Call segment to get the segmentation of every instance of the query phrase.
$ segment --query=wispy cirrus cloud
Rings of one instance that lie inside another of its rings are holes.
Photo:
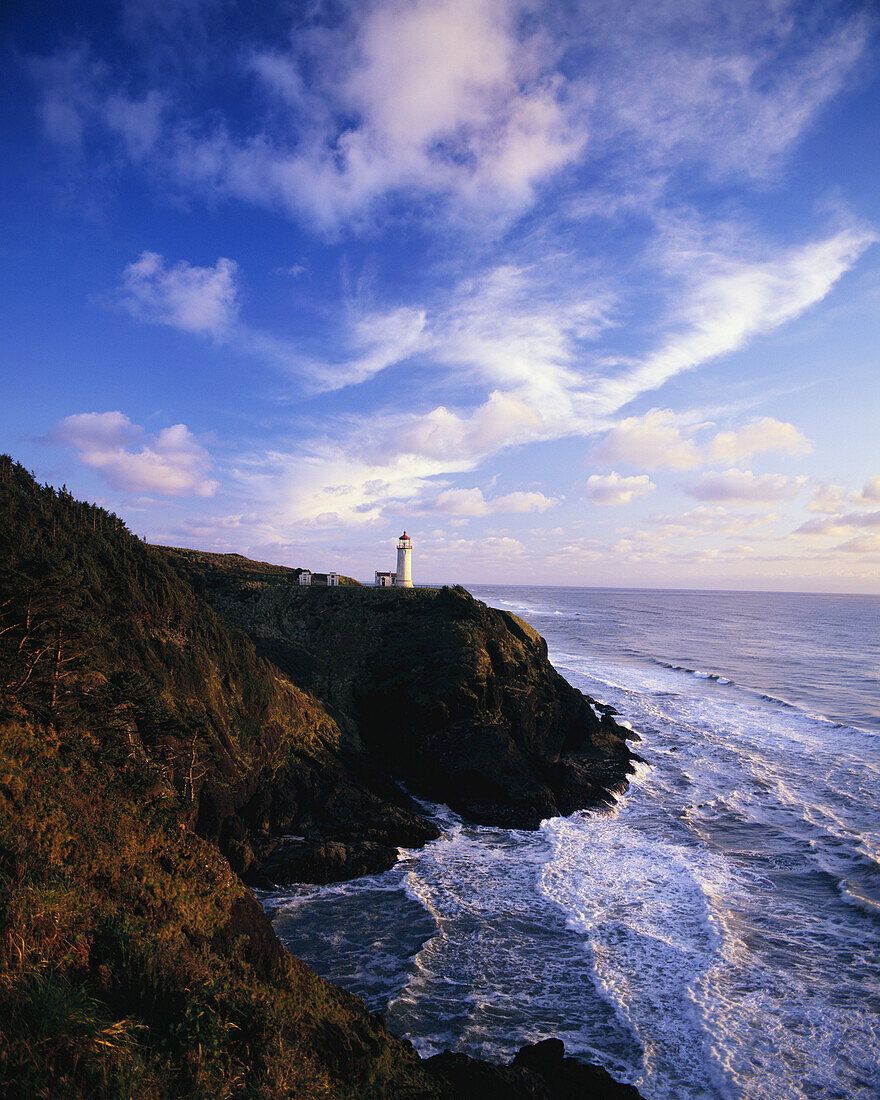
[[[869,228],[845,228],[827,237],[792,248],[769,252],[763,243],[760,254],[755,242],[722,239],[711,246],[688,231],[684,240],[666,239],[659,245],[661,263],[682,288],[670,292],[671,331],[654,351],[638,361],[628,363],[597,387],[597,400],[606,410],[618,409],[644,392],[654,390],[678,375],[738,350],[754,338],[771,332],[796,318],[823,299],[878,236]]]
[[[586,0],[581,5],[585,33],[596,46],[596,142],[614,151],[627,141],[625,177],[677,171],[684,165],[702,165],[710,176],[724,178],[732,175],[765,177],[776,169],[825,103],[836,94],[866,48],[873,22],[867,12],[793,2],[765,3],[752,0],[718,0],[712,5],[634,0]]]
[[[151,436],[119,411],[74,414],[65,418],[53,427],[48,435],[49,442],[71,447],[84,464],[98,471],[113,487],[131,493],[155,494],[161,496],[213,496],[219,484],[208,477],[211,461],[210,455],[184,424],[173,425]]]

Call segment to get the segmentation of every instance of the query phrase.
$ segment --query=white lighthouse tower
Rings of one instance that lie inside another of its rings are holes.
[[[397,567],[394,585],[398,587],[412,588],[411,564],[412,546],[411,541],[405,530],[398,540],[397,549]]]

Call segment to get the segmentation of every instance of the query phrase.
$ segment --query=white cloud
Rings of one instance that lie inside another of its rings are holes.
[[[650,469],[666,466],[676,469],[689,469],[700,465],[702,460],[701,450],[690,437],[697,429],[682,426],[679,419],[671,410],[654,408],[642,417],[630,417],[621,421],[611,430],[594,450],[593,455],[597,460],[610,463],[624,462]]]
[[[880,476],[875,476],[866,481],[861,490],[854,495],[853,499],[853,503],[860,505],[865,505],[880,504]]]
[[[401,505],[398,511],[405,510],[409,513],[435,512],[458,516],[477,517],[501,513],[516,514],[541,513],[559,502],[536,491],[517,491],[486,500],[481,489],[450,488],[442,491],[434,499],[420,503],[416,501],[406,505]]]
[[[392,365],[387,361],[412,349],[429,364],[447,369],[440,379],[470,387],[489,386],[488,397],[470,408],[452,408],[444,404],[422,411],[382,412],[349,420],[341,437],[308,445],[299,457],[311,450],[328,455],[338,483],[387,482],[385,500],[404,500],[420,494],[422,479],[470,470],[487,457],[508,447],[594,432],[618,406],[660,378],[645,373],[644,363],[626,367],[612,383],[601,379],[607,368],[591,345],[608,327],[612,294],[576,276],[565,286],[566,257],[554,257],[544,264],[504,264],[459,285],[446,301],[425,310],[395,314],[404,334],[400,348],[385,344],[370,366]],[[609,453],[624,462],[627,454],[655,463],[670,462],[679,468],[709,460],[710,446],[694,436],[708,425],[692,425],[664,410],[654,410],[643,420],[627,418],[608,444]],[[717,450],[744,455],[770,449],[803,453],[809,445],[796,427],[766,416],[721,436]],[[772,298],[780,311],[808,306],[798,275],[794,288],[772,280],[772,290],[757,288],[758,299]],[[327,371],[330,378],[356,377],[364,365],[356,355]],[[794,266],[799,274],[814,255],[809,247]],[[368,519],[377,513],[367,507],[354,518]],[[379,503],[378,496],[369,493],[358,504]],[[788,272],[788,259],[767,266]],[[837,256],[840,243],[835,236],[827,247]],[[715,254],[715,266],[726,269],[726,261]],[[419,395],[410,391],[409,402],[415,404]]]
[[[489,0],[390,0],[362,7],[348,24],[320,33],[297,27],[291,50],[252,54],[250,66],[280,108],[285,121],[273,141],[262,135],[241,143],[231,140],[225,130],[217,129],[211,137],[194,139],[186,128],[177,133],[177,168],[194,183],[207,184],[251,201],[278,203],[328,229],[364,215],[378,200],[400,193],[447,197],[457,205],[503,216],[529,205],[540,182],[579,157],[587,137],[577,84],[566,84],[554,68],[557,52],[544,33],[523,31],[523,4]]]
[[[820,486],[816,488],[810,500],[805,506],[807,511],[825,514],[838,514],[843,511],[847,500],[846,488],[839,485],[830,484]]]
[[[690,531],[696,529],[703,530],[707,528],[715,527],[728,516],[727,508],[719,506],[707,506],[701,505],[682,514],[673,515],[667,514],[657,514],[649,516],[647,521],[654,524]]]
[[[724,535],[731,539],[747,534],[752,538],[772,527],[780,520],[776,513],[763,513],[731,514],[726,507],[719,505],[701,505],[684,513],[676,515],[662,514],[649,516],[646,522],[662,527],[664,534],[673,538],[700,538],[710,535]],[[760,537],[770,537],[768,532]]]
[[[129,492],[173,496],[195,495],[205,497],[213,495],[218,483],[209,479],[210,456],[183,423],[163,429],[155,437],[147,437],[143,428],[134,424],[122,412],[114,412],[73,414],[60,421],[49,434],[50,441],[74,448],[83,463],[99,471],[113,487]]]
[[[482,458],[509,446],[541,438],[547,429],[542,415],[517,396],[496,390],[491,393],[486,401],[468,414],[461,414],[440,405],[426,414],[407,417],[399,423],[397,429],[381,427],[378,439],[372,442],[376,452],[390,444],[398,454],[418,456],[450,465],[464,464],[465,468]]]
[[[161,255],[145,250],[137,260],[124,269],[118,300],[134,317],[154,323],[163,324],[189,332],[219,336],[225,334],[236,319],[238,312],[236,277],[238,267],[234,261],[221,257],[213,267],[197,267],[184,260],[170,267]]]
[[[320,390],[330,390],[358,384],[414,355],[424,346],[425,310],[402,307],[385,313],[375,312],[360,314],[353,323],[350,336],[357,355],[340,365],[314,363],[310,364],[310,373],[315,387]]]
[[[591,475],[586,484],[587,495],[596,505],[619,506],[629,503],[634,499],[648,495],[654,491],[656,487],[645,474],[635,477],[624,477],[613,471],[608,475]]]
[[[763,177],[772,172],[805,131],[822,105],[838,92],[865,49],[871,30],[869,19],[824,5],[716,0],[712,5],[676,0],[675,4],[640,0],[586,0],[581,6],[585,34],[594,47],[597,67],[596,137],[602,146],[624,151],[633,173],[640,168],[639,176],[680,168],[683,163],[701,164],[714,179],[738,175]]]
[[[852,513],[809,520],[798,528],[795,533],[810,536],[839,536],[849,534],[855,531],[866,529],[880,528],[880,509],[879,511]]]
[[[118,93],[110,95],[103,104],[104,117],[107,127],[121,136],[132,159],[137,162],[143,160],[152,153],[159,139],[162,126],[162,114],[165,106],[164,97],[153,89],[140,100],[134,100]]]
[[[880,535],[864,534],[855,537],[833,548],[834,556],[842,553],[864,561],[870,563],[880,562]]]
[[[744,428],[719,432],[706,448],[709,461],[727,463],[741,461],[759,453],[775,452],[801,457],[811,453],[812,445],[802,432],[793,425],[770,417],[753,418]]]
[[[817,518],[806,522],[797,529],[798,534],[823,536],[830,535],[839,536],[860,528],[876,526],[880,520],[880,512],[854,513],[843,514],[847,503],[862,508],[880,504],[880,476],[867,479],[861,490],[851,494],[841,485],[822,485],[817,488],[806,507],[807,511],[821,514],[828,518]]]
[[[663,245],[664,262],[671,270],[678,269],[688,289],[674,308],[678,329],[653,353],[629,369],[602,383],[597,390],[601,402],[607,409],[616,409],[646,391],[655,389],[676,375],[739,349],[756,336],[766,334],[797,317],[826,296],[833,286],[877,237],[867,230],[845,229],[828,238],[789,250],[771,260],[739,258],[732,241],[726,249],[696,252],[692,239],[678,244],[668,240]]]
[[[799,456],[809,453],[812,445],[794,425],[769,417],[756,418],[741,428],[719,432],[706,442],[697,442],[693,436],[709,426],[689,423],[671,410],[654,408],[643,416],[626,418],[618,423],[593,451],[594,458],[611,464],[623,462],[654,470],[662,466],[683,470],[719,462],[735,462],[763,452],[780,452]]]
[[[731,469],[724,472],[703,474],[698,480],[687,488],[688,493],[697,499],[735,504],[773,503],[793,497],[803,484],[804,478],[791,478],[776,474],[755,475],[750,471]]]

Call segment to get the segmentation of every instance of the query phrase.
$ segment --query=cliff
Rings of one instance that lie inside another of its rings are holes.
[[[448,783],[461,779],[442,740],[469,721],[468,743],[475,745],[480,721],[510,739],[510,777],[486,795],[488,772],[481,764],[462,802],[478,813],[534,813],[564,796],[552,769],[573,759],[600,762],[600,747],[581,740],[590,717],[571,701],[554,704],[549,671],[521,690],[567,719],[561,741],[541,719],[529,728],[517,716],[515,678],[503,673],[503,657],[540,666],[540,643],[514,623],[489,668],[480,652],[494,640],[488,611],[460,593],[439,594],[422,603],[440,618],[424,630],[424,654],[432,631],[456,622],[473,645],[459,661],[460,642],[449,643],[450,663],[462,672],[427,735],[414,725],[430,708],[430,694],[407,705],[400,668],[367,677],[368,656],[344,679],[342,657],[255,631],[261,651],[289,644],[290,656],[274,664],[213,611],[166,553],[132,537],[117,517],[44,486],[4,456],[0,461],[0,1068],[4,1097],[444,1097],[481,1095],[473,1073],[495,1074],[494,1096],[561,1096],[563,1068],[430,1066],[352,996],[327,984],[284,950],[237,871],[257,880],[273,863],[343,876],[386,863],[398,844],[418,845],[437,834],[391,775],[423,781],[424,760],[448,760]],[[362,637],[376,627],[366,611],[339,605],[338,623]],[[384,699],[408,732],[398,755],[377,710]],[[259,596],[291,587],[239,562],[233,573],[248,572]],[[373,596],[355,587],[292,593],[307,610],[306,597]],[[528,799],[517,801],[514,778],[522,768],[534,770]],[[284,855],[279,836],[301,834],[308,850]],[[230,603],[247,603],[226,586],[201,581],[202,590],[225,587]],[[404,603],[388,604],[392,617],[407,617]]]
[[[169,556],[226,622],[247,632],[258,651],[324,703],[346,737],[354,756],[402,782],[420,797],[447,803],[471,822],[535,829],[543,818],[609,802],[610,793],[621,790],[632,763],[624,738],[634,736],[606,714],[600,714],[549,665],[545,640],[515,615],[486,607],[462,589],[302,589],[278,577],[257,581],[213,554],[168,550]]]

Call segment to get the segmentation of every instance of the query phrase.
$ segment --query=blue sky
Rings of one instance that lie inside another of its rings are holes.
[[[375,568],[392,568],[400,528],[413,535],[415,580],[880,592],[880,341],[880,42],[875,4],[817,0],[572,0],[390,0],[237,5],[221,0],[141,0],[56,6],[42,18],[23,2],[3,6],[0,314],[4,330],[2,446],[44,479],[107,505],[152,541],[226,551],[370,579]]]

